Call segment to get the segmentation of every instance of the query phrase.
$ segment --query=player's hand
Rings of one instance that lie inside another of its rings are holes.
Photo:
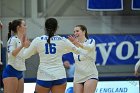
[[[74,44],[78,42],[78,41],[74,35],[69,35],[68,37],[68,41],[69,40]]]
[[[72,43],[73,42],[75,41],[75,37],[71,35],[68,36],[68,41],[69,39]]]
[[[70,64],[69,61],[65,61],[64,63],[64,67],[68,69],[70,68]]]
[[[21,39],[22,45],[23,47],[28,48],[30,46],[30,42],[26,35],[27,34],[24,34]]]
[[[25,41],[26,35],[24,34],[21,39],[21,43],[22,47],[24,47],[24,43]]]
[[[28,38],[26,36],[24,43],[24,47],[27,48],[30,46],[30,42]]]

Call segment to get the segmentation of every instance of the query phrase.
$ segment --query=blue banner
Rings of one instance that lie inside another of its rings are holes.
[[[112,11],[119,10],[123,10],[123,0],[87,0],[87,9],[89,10],[102,11]]]
[[[97,53],[96,58],[96,64],[101,65],[125,65],[136,64],[136,63],[140,58],[140,34],[115,34],[117,35],[113,34],[93,34],[95,35],[90,34],[89,37],[90,38],[91,38],[95,39],[96,45],[96,49]],[[66,36],[67,38],[67,35],[63,35]]]
[[[118,35],[106,34],[102,35],[98,34],[100,35],[90,35],[90,38],[94,38],[96,42],[97,57],[96,58],[96,64],[103,65],[116,65],[131,64],[135,64],[138,60],[139,58],[140,60],[140,35]]]
[[[132,4],[131,7],[132,5],[132,10],[140,10],[140,0],[132,0]]]

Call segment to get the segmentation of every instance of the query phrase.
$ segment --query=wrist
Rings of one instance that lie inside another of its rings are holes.
[[[82,43],[80,43],[80,47],[83,48],[84,47]]]
[[[75,40],[71,43],[75,44],[76,42],[76,40]]]

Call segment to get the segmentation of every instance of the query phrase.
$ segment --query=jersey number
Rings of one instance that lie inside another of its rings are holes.
[[[49,43],[51,44],[46,43],[45,46],[45,50],[46,50],[45,54],[55,54],[56,52],[56,46],[55,48],[56,44],[54,43]]]

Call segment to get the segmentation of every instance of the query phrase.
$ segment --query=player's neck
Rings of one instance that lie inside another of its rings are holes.
[[[78,38],[78,40],[80,43],[84,43],[87,39],[84,37],[80,37],[82,38]]]
[[[23,36],[23,33],[17,33],[16,35],[20,40]]]

